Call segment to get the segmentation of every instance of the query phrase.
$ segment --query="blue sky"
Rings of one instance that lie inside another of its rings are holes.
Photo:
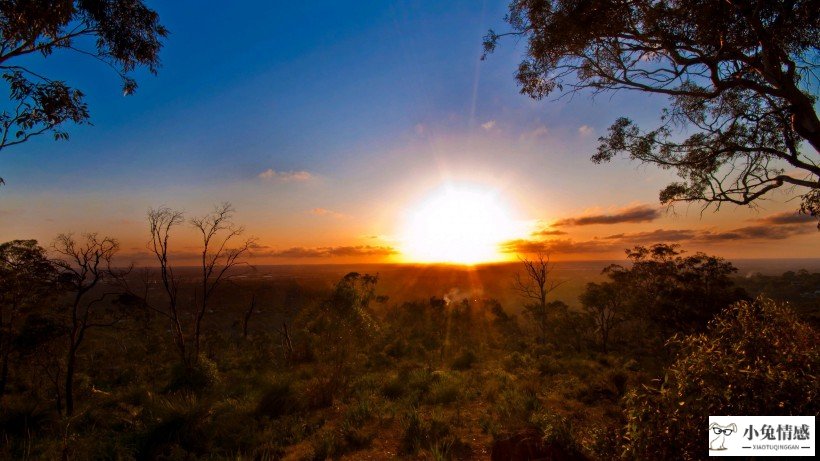
[[[46,74],[84,90],[94,125],[70,128],[71,140],[60,143],[44,138],[1,152],[0,173],[7,183],[0,192],[0,239],[32,237],[47,241],[59,232],[97,230],[117,236],[136,252],[144,244],[144,211],[161,203],[198,214],[214,203],[230,200],[238,210],[237,217],[270,248],[373,245],[396,246],[404,209],[447,182],[477,184],[500,191],[516,218],[531,225],[576,215],[610,213],[640,205],[657,206],[657,190],[672,178],[671,174],[621,161],[601,167],[588,162],[598,138],[619,114],[650,123],[658,114],[664,100],[633,94],[604,95],[591,100],[586,94],[555,101],[534,101],[520,94],[512,76],[524,47],[510,39],[485,61],[480,61],[482,38],[489,28],[504,30],[505,1],[305,2],[256,2],[229,9],[217,2],[149,2],[169,30],[158,75],[137,71],[138,93],[123,98],[118,77],[103,65],[79,55],[56,55],[34,64]],[[751,220],[795,208],[782,197],[760,211],[728,210],[700,217],[700,207],[639,224],[634,232],[676,228],[718,230],[746,226]],[[625,231],[619,228],[584,229],[570,236],[580,242]],[[770,241],[748,242],[753,256],[778,256]],[[809,244],[810,237],[799,234],[794,242]]]

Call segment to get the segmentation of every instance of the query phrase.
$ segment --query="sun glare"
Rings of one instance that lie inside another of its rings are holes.
[[[473,187],[446,186],[432,194],[416,206],[408,210],[401,240],[402,256],[409,262],[473,264],[498,261],[509,259],[499,251],[499,243],[515,237],[515,223],[508,214],[507,210],[500,202],[497,192]]]

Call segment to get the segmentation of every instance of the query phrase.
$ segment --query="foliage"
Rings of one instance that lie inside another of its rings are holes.
[[[477,357],[474,351],[468,349],[461,352],[453,361],[450,367],[455,370],[465,370],[470,369],[477,360]]]
[[[729,262],[721,258],[700,253],[684,257],[676,245],[656,244],[650,247],[637,246],[625,252],[632,266],[611,265],[603,270],[620,291],[630,296],[628,303],[632,311],[630,315],[634,319],[648,318],[660,332],[663,339],[677,332],[685,333],[703,330],[712,316],[733,302],[745,298],[745,293],[735,287],[730,276],[738,270]]]
[[[48,258],[45,249],[39,246],[36,240],[15,240],[0,244],[0,359],[2,363],[0,370],[0,398],[4,394],[10,371],[12,354],[26,350],[31,351],[39,344],[54,338],[54,334],[36,334],[32,322],[43,318],[38,311],[39,304],[45,301],[59,291],[56,285],[57,269]],[[57,329],[48,329],[54,333]]]
[[[139,273],[101,272],[102,279],[88,289],[94,277],[82,270],[83,257],[68,265],[68,255],[97,255],[102,238],[88,240],[61,239],[64,259],[44,281],[45,297],[33,296],[19,314],[10,347],[13,368],[0,409],[0,458],[17,459],[312,459],[339,458],[377,459],[396,454],[436,459],[469,459],[518,447],[555,457],[609,459],[624,447],[622,395],[641,395],[658,368],[669,365],[657,350],[638,357],[642,344],[625,341],[630,328],[645,335],[649,325],[634,317],[645,316],[650,301],[698,299],[700,295],[717,298],[734,290],[713,275],[708,291],[688,272],[711,274],[698,264],[687,264],[677,249],[666,246],[631,250],[637,255],[631,267],[609,268],[610,284],[630,295],[609,355],[592,348],[595,326],[587,314],[557,300],[548,301],[548,344],[538,344],[539,327],[521,328],[517,318],[528,315],[520,305],[507,310],[497,301],[436,297],[388,305],[376,301],[377,277],[355,273],[291,280],[251,276],[223,285],[208,302],[223,314],[203,316],[201,358],[183,363],[169,333],[169,318],[143,306],[165,292],[161,270]],[[181,318],[192,322],[201,303],[201,268],[171,267]],[[80,320],[88,306],[90,330],[74,356],[74,415],[65,415],[67,365],[71,356],[71,307],[79,290],[87,290],[77,305]],[[784,356],[762,357],[763,365],[779,376],[804,357],[793,350]],[[810,273],[784,275],[801,293],[814,282]],[[245,336],[241,324],[252,296],[255,306],[253,333]],[[28,279],[26,264],[5,271],[5,282]],[[36,263],[39,246],[12,244]],[[774,322],[759,341],[763,344],[783,326]],[[783,385],[771,388],[792,412]],[[106,252],[101,252],[97,269],[108,271]],[[815,332],[784,329],[796,339],[805,334]],[[675,282],[682,291],[656,290]],[[756,391],[773,386],[766,377]],[[752,335],[724,335],[738,341]],[[114,320],[116,328],[97,328]],[[657,399],[647,404],[666,409]],[[642,407],[630,407],[642,419]],[[671,349],[688,350],[677,341]],[[524,451],[506,451],[524,458]]]
[[[214,386],[219,380],[219,372],[216,363],[210,360],[206,357],[200,357],[199,360],[188,363],[181,362],[175,363],[171,369],[171,375],[168,386],[166,388],[167,391],[181,391],[200,392]]]
[[[784,187],[797,187],[802,197],[801,211],[820,218],[820,168],[817,161],[820,148],[820,120],[815,109],[818,84],[818,42],[820,38],[820,19],[814,1],[757,0],[740,2],[645,0],[627,2],[585,1],[512,0],[507,19],[513,30],[500,34],[490,31],[485,40],[485,52],[492,52],[501,36],[511,35],[527,39],[526,55],[515,74],[523,93],[538,99],[556,92],[565,94],[587,89],[593,92],[631,90],[668,97],[669,103],[657,128],[642,130],[626,116],[616,120],[603,138],[592,160],[599,164],[623,153],[641,162],[675,170],[681,179],[669,185],[659,193],[661,202],[704,201],[708,204],[753,204],[771,191]],[[678,132],[689,133],[683,140]],[[810,147],[802,149],[804,140]]]
[[[55,52],[72,53],[100,61],[115,71],[122,78],[124,95],[133,93],[138,85],[129,74],[137,67],[145,67],[154,74],[159,64],[159,52],[162,46],[161,40],[167,35],[167,31],[159,22],[158,15],[141,1],[125,0],[95,0],[91,1],[8,1],[0,3],[0,71],[9,88],[8,103],[0,115],[0,151],[7,147],[22,143],[32,137],[51,132],[56,140],[67,139],[68,135],[63,126],[68,122],[83,124],[90,118],[82,91],[70,87],[64,82],[43,75],[33,69],[36,57],[47,58]]]
[[[627,397],[625,448],[628,457],[637,459],[654,458],[701,459],[703,452],[703,428],[708,425],[708,415],[814,415],[820,411],[816,374],[820,364],[820,350],[817,333],[808,326],[797,320],[789,307],[763,298],[750,302],[739,302],[726,309],[713,320],[705,333],[675,338],[680,350],[675,361],[668,369],[663,383],[658,388],[634,389]]]
[[[580,300],[586,312],[594,323],[596,329],[599,334],[602,352],[606,354],[609,346],[611,333],[619,324],[626,320],[627,291],[612,282],[597,283],[591,282],[587,284],[585,292],[580,296]]]

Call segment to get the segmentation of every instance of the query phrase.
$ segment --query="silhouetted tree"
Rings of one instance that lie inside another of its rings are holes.
[[[612,330],[626,319],[627,291],[612,282],[588,283],[585,290],[579,298],[585,310],[592,320],[599,335],[602,353],[607,353]]]
[[[336,394],[346,386],[349,379],[356,373],[357,366],[363,366],[357,361],[362,358],[358,353],[371,344],[379,328],[369,304],[378,298],[375,293],[378,280],[378,275],[363,274],[356,272],[349,272],[337,283],[328,297],[319,303],[299,312],[295,324],[301,335],[299,348],[306,347],[306,354],[316,359],[322,371],[314,384],[311,398],[316,406],[322,407],[331,405]]]
[[[322,343],[331,349],[340,348],[363,341],[375,331],[377,325],[369,304],[376,299],[375,291],[378,281],[378,275],[363,274],[352,272],[345,275],[336,285],[328,298],[321,302],[317,311],[310,311],[303,315],[303,322],[307,329],[322,338]]]
[[[45,249],[39,246],[36,240],[16,240],[0,244],[0,361],[0,403],[9,379],[10,357],[18,348],[27,318],[49,297],[54,295],[57,289],[56,280],[57,270],[47,256]],[[26,340],[32,339],[26,336]]]
[[[149,291],[145,290],[143,294],[147,308],[167,318],[170,323],[170,329],[173,341],[182,362],[186,361],[188,356],[186,348],[186,336],[183,326],[183,320],[179,302],[179,281],[170,262],[170,252],[169,243],[171,230],[184,221],[184,213],[165,207],[149,210],[148,217],[151,240],[148,245],[149,249],[157,259],[159,266],[159,272],[163,290],[167,298],[167,304],[162,308],[157,307],[148,299]]]
[[[185,307],[180,305],[180,281],[170,261],[171,254],[169,244],[171,230],[185,222],[184,213],[164,207],[149,210],[148,217],[151,239],[149,249],[157,259],[162,286],[167,298],[167,304],[163,307],[157,307],[150,300],[146,300],[146,306],[151,310],[165,317],[170,321],[173,339],[181,360],[186,366],[195,364],[199,361],[203,330],[202,322],[206,314],[213,309],[210,302],[216,290],[226,278],[230,276],[229,271],[244,263],[241,258],[248,253],[255,239],[242,237],[244,228],[233,223],[234,209],[230,203],[224,203],[215,207],[211,213],[190,219],[190,223],[202,239],[199,254],[199,276],[196,285],[194,305]],[[192,320],[188,322],[188,314],[192,314]]]
[[[625,2],[598,0],[512,0],[507,19],[513,30],[501,34],[490,31],[485,38],[485,52],[492,52],[501,37],[509,35],[525,38],[529,46],[516,74],[522,92],[538,100],[557,91],[564,94],[590,89],[593,94],[608,91],[632,90],[669,97],[670,107],[664,110],[659,127],[643,131],[628,118],[619,118],[602,138],[592,161],[600,164],[624,152],[634,160],[676,170],[682,181],[672,183],[660,192],[660,202],[701,201],[719,206],[723,203],[751,204],[772,190],[784,187],[797,187],[802,197],[801,210],[816,217],[820,211],[820,120],[815,109],[818,83],[818,38],[820,34],[820,18],[816,2],[810,0],[692,1],[644,0]],[[679,136],[679,129],[690,134],[686,138]],[[804,140],[810,147],[801,149]]]
[[[225,279],[229,270],[244,262],[240,258],[249,251],[256,239],[250,238],[238,241],[244,232],[244,227],[236,225],[232,219],[235,211],[231,204],[227,202],[214,207],[212,212],[203,216],[190,219],[191,225],[199,232],[202,243],[200,261],[200,300],[196,310],[193,338],[195,357],[199,357],[202,332],[202,321],[209,307],[209,303],[215,291]],[[235,243],[237,247],[231,247]]]
[[[650,247],[638,246],[625,251],[632,266],[611,265],[604,270],[618,289],[628,294],[632,318],[650,320],[664,339],[675,333],[691,333],[703,330],[710,319],[721,310],[732,303],[745,298],[745,293],[734,285],[730,276],[738,270],[729,262],[721,258],[700,253],[683,257],[678,245],[656,244]]]
[[[74,413],[74,382],[77,365],[77,356],[89,329],[113,326],[123,319],[118,310],[105,303],[122,293],[118,288],[98,293],[92,291],[107,281],[123,277],[127,273],[111,268],[112,259],[119,249],[119,245],[116,240],[109,237],[100,238],[94,233],[84,235],[84,241],[77,242],[71,234],[60,234],[52,247],[59,257],[53,262],[60,269],[60,282],[70,295],[68,305],[60,311],[62,322],[66,326],[67,340],[65,363],[65,380],[64,391],[66,414],[70,416]]]
[[[538,340],[540,344],[546,344],[548,333],[548,316],[549,306],[547,302],[548,295],[564,282],[557,281],[553,278],[554,264],[550,264],[550,255],[539,252],[534,259],[520,258],[524,268],[524,273],[515,273],[514,286],[522,297],[533,302],[524,307],[534,322],[538,331]]]
[[[13,0],[0,2],[0,69],[3,78],[9,86],[9,97],[0,117],[0,152],[7,147],[22,143],[35,136],[51,132],[57,140],[69,138],[63,126],[66,122],[83,123],[89,119],[89,115],[82,91],[70,87],[65,82],[45,76],[37,68],[37,58],[44,59],[56,52],[72,53],[100,61],[112,69],[122,78],[124,95],[132,93],[137,87],[136,81],[128,75],[137,67],[144,66],[154,74],[159,64],[159,52],[162,45],[161,40],[168,32],[158,21],[158,14],[138,0],[108,0],[44,1]]]

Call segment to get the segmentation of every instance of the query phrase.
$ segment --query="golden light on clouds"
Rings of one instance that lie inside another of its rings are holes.
[[[502,201],[497,191],[476,186],[458,185],[447,185],[435,191],[419,202],[410,205],[405,214],[405,221],[401,231],[400,248],[402,259],[409,262],[473,264],[508,260],[510,255],[499,252],[499,245],[503,242],[521,235],[520,227],[510,214],[510,210]]]

